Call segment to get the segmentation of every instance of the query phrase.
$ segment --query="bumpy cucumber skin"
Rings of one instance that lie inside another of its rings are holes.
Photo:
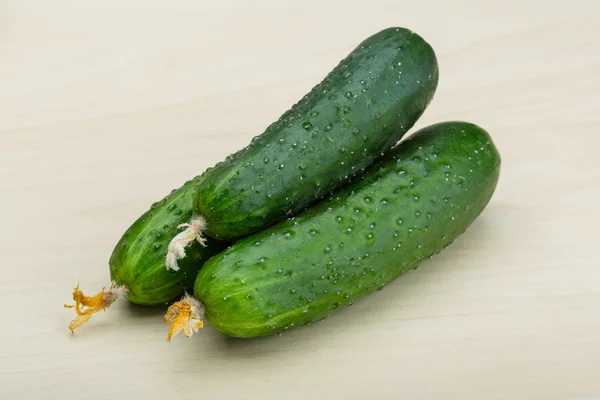
[[[241,240],[207,262],[195,281],[195,296],[205,305],[207,321],[225,335],[248,338],[268,335],[324,318],[336,309],[347,305],[367,294],[380,289],[400,275],[448,246],[471,224],[487,205],[496,187],[500,171],[500,156],[487,132],[473,124],[461,122],[447,122],[423,129],[394,149],[349,185],[301,214]]]
[[[126,296],[128,300],[134,303],[144,305],[164,304],[183,293],[186,288],[191,288],[199,270],[206,260],[225,248],[228,244],[215,239],[208,239],[205,248],[196,242],[186,249],[186,257],[179,262],[180,271],[166,270],[165,259],[170,240],[181,231],[177,226],[189,220],[192,215],[192,207],[194,194],[201,186],[202,177],[196,177],[155,204],[129,227],[115,247],[109,261],[111,279],[120,285],[126,285],[129,290]]]
[[[312,202],[328,194],[362,171],[384,152],[388,150],[413,126],[431,101],[438,83],[438,68],[436,56],[431,46],[415,33],[403,28],[389,28],[366,39],[317,86],[245,148],[234,154],[206,174],[206,183],[198,193],[195,202],[196,211],[208,220],[206,235],[225,240],[243,237],[296,213]]]

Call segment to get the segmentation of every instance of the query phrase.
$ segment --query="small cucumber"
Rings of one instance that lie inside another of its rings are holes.
[[[500,156],[487,132],[475,125],[463,122],[448,122],[427,127],[399,145],[350,184],[323,201],[298,215],[239,241],[207,262],[195,280],[194,295],[200,303],[192,301],[192,316],[202,315],[202,310],[212,326],[225,335],[248,338],[272,334],[324,318],[338,308],[348,305],[369,293],[381,289],[397,277],[448,246],[471,224],[487,205],[496,187],[500,171]]]
[[[198,272],[206,260],[226,247],[227,243],[208,237],[204,247],[196,241],[188,248],[185,258],[179,262],[179,270],[166,270],[165,265],[165,258],[170,239],[179,232],[178,226],[192,217],[192,203],[195,193],[201,188],[203,177],[199,176],[187,182],[160,201],[155,203],[127,229],[115,247],[109,260],[111,280],[117,285],[127,287],[126,299],[134,303],[144,305],[164,304],[181,294],[187,288],[191,287]]]
[[[73,332],[88,321],[92,315],[108,308],[120,297],[124,297],[133,303],[144,305],[165,304],[183,293],[185,289],[191,287],[198,272],[206,260],[225,248],[228,244],[215,239],[205,239],[203,244],[195,241],[188,250],[188,257],[179,263],[179,270],[166,270],[165,259],[171,237],[176,234],[182,221],[188,220],[192,214],[192,200],[202,181],[202,175],[189,181],[158,202],[154,204],[127,229],[115,247],[109,260],[110,272],[112,283],[110,289],[103,288],[101,292],[93,296],[85,296],[78,286],[73,291],[74,305],[65,305],[66,308],[74,308],[78,316],[69,324],[69,329]]]
[[[232,155],[206,174],[205,183],[195,198],[195,212],[205,217],[207,224],[205,234],[218,239],[229,240],[247,236],[301,210],[311,203],[346,183],[349,179],[362,171],[384,152],[388,151],[416,122],[432,99],[438,80],[438,66],[434,51],[426,41],[415,33],[403,28],[388,28],[366,39],[328,74],[326,78],[245,148]]]

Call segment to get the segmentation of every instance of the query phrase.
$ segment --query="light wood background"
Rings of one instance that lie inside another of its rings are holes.
[[[600,158],[600,2],[593,0],[318,1],[78,0],[0,0],[0,251],[3,261],[0,270],[0,399],[539,399],[600,399]],[[72,336],[66,327],[74,313],[62,308],[78,281],[90,293],[109,283],[107,260],[120,235],[151,203],[247,143],[304,94],[364,38],[390,25],[409,27],[425,37],[438,52],[441,76],[436,97],[417,127],[443,120],[462,119],[473,121],[490,131],[504,158],[501,181],[492,202],[471,229],[446,251],[386,288],[321,323],[266,339],[246,341],[226,339],[209,327],[187,341],[181,337],[167,345],[161,309],[134,307],[122,300]]]

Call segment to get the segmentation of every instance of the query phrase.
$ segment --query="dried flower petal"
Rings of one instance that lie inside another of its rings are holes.
[[[189,338],[202,327],[203,329],[204,309],[201,303],[186,293],[181,301],[177,302],[170,306],[164,317],[165,323],[171,323],[168,334],[167,341],[171,341],[172,338],[182,331],[183,331],[186,337]]]
[[[193,218],[189,223],[180,224],[177,228],[187,228],[175,236],[169,244],[165,264],[167,269],[178,271],[179,269],[177,261],[184,258],[186,254],[184,249],[188,246],[195,240],[199,242],[203,246],[205,246],[206,239],[201,236],[202,231],[206,228],[207,223],[204,217],[201,216]]]
[[[92,314],[102,311],[106,309],[119,298],[127,293],[127,287],[117,285],[113,281],[109,290],[103,289],[97,294],[93,296],[85,296],[79,288],[79,284],[74,288],[73,295],[74,305],[64,305],[65,308],[74,308],[78,316],[70,323],[69,328],[73,334],[75,329],[88,322]],[[85,311],[82,307],[86,307]]]

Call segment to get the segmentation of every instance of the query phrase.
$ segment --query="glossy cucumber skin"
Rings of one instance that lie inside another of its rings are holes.
[[[228,244],[215,239],[208,238],[205,248],[196,242],[187,248],[186,257],[179,262],[180,271],[167,270],[164,263],[170,239],[181,231],[177,226],[188,221],[192,215],[193,196],[201,186],[202,176],[189,181],[155,204],[128,228],[115,247],[109,261],[111,279],[119,285],[126,285],[128,289],[127,299],[135,304],[147,305],[164,304],[183,293],[186,288],[191,288],[198,272],[206,260],[225,248]]]
[[[326,78],[245,148],[232,155],[206,174],[206,183],[198,193],[195,202],[195,210],[208,220],[206,235],[225,240],[244,237],[298,212],[311,203],[325,196],[362,171],[401,139],[420,117],[433,97],[438,81],[438,68],[436,56],[430,45],[418,35],[404,28],[389,28],[368,38],[335,67]]]
[[[198,275],[194,288],[195,297],[205,306],[207,321],[225,335],[248,338],[272,334],[324,318],[333,311],[383,287],[400,275],[445,248],[469,226],[487,205],[495,189],[500,174],[500,156],[488,133],[475,125],[463,122],[447,122],[423,129],[394,149],[354,181],[328,198],[298,215],[239,241],[207,262]]]

